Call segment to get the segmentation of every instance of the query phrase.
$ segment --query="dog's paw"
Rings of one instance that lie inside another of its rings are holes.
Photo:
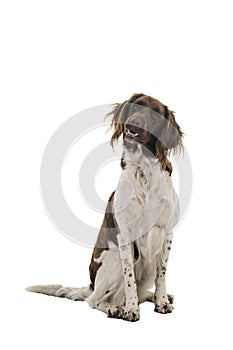
[[[128,309],[125,309],[123,317],[123,319],[127,321],[134,322],[138,321],[140,319],[140,315],[139,308],[132,308]]]
[[[174,302],[174,296],[170,294],[167,294],[167,297],[170,304],[173,304]]]
[[[123,307],[119,306],[112,305],[108,308],[107,313],[108,317],[113,318],[123,318],[124,312],[124,311]]]
[[[140,317],[139,310],[138,308],[127,308],[123,306],[118,306],[112,305],[107,309],[107,313],[108,317],[113,318],[117,318],[132,322],[138,321]]]
[[[171,303],[164,303],[160,305],[155,304],[155,308],[154,311],[162,314],[167,314],[172,312],[174,308]]]

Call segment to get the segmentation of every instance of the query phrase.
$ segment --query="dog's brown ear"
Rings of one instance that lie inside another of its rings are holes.
[[[157,140],[155,144],[155,153],[157,157],[160,161],[164,170],[168,161],[167,156],[172,150],[175,153],[182,151],[183,147],[182,142],[183,133],[180,127],[177,123],[175,119],[174,112],[169,110],[165,105],[165,109],[164,118],[161,123],[157,137]]]
[[[165,126],[162,131],[160,138],[161,142],[163,143],[167,150],[181,151],[182,149],[182,138],[184,133],[182,131],[180,127],[177,123],[175,119],[174,112],[165,107]]]
[[[130,105],[136,101],[138,99],[146,95],[139,93],[135,93],[126,101],[120,104],[119,103],[115,104],[113,110],[109,113],[108,113],[106,117],[112,117],[112,121],[109,129],[113,129],[113,134],[110,142],[112,146],[114,142],[118,140],[119,136],[120,137],[124,130],[124,123],[125,123],[127,119],[127,115]]]
[[[128,114],[126,112],[128,101],[126,101],[120,104],[115,104],[113,109],[109,114],[108,112],[107,117],[110,116],[112,116],[112,120],[111,122],[110,129],[113,129],[113,134],[110,142],[112,146],[115,141],[117,141],[123,132],[124,126],[124,124],[127,118],[126,114]]]

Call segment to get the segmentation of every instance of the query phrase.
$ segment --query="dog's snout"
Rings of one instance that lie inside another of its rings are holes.
[[[135,126],[141,128],[145,127],[145,121],[143,117],[139,115],[135,115],[137,116],[132,116],[128,121],[129,124],[133,126]]]

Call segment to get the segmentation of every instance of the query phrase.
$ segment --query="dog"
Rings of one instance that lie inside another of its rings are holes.
[[[175,119],[174,112],[170,110],[155,98],[140,93],[132,95],[129,99],[122,103],[115,104],[112,111],[106,116],[112,118],[110,127],[113,131],[111,139],[111,146],[123,135],[123,153],[121,161],[122,172],[116,189],[112,194],[109,199],[101,228],[94,248],[89,268],[90,276],[90,285],[83,288],[72,288],[59,285],[35,286],[27,288],[28,291],[34,292],[81,301],[87,301],[90,307],[106,313],[108,317],[117,318],[129,321],[137,321],[140,317],[139,304],[148,301],[154,303],[154,311],[164,314],[171,313],[173,309],[173,296],[166,293],[166,276],[167,264],[172,243],[173,229],[177,224],[179,219],[179,202],[172,183],[172,166],[168,157],[172,151],[176,152],[182,150],[182,143],[183,133]]]

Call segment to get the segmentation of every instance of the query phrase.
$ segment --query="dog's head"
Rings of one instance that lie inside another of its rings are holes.
[[[111,140],[112,145],[123,133],[124,146],[132,152],[137,149],[137,145],[138,143],[143,145],[142,149],[146,150],[146,154],[149,156],[154,156],[159,159],[162,164],[166,162],[168,151],[173,150],[178,150],[182,149],[182,139],[183,133],[180,127],[177,123],[174,116],[174,112],[170,111],[166,106],[157,100],[149,96],[142,94],[135,94],[126,101],[120,104],[116,104],[113,110],[108,114],[113,116],[111,126],[113,130],[113,134]]]

